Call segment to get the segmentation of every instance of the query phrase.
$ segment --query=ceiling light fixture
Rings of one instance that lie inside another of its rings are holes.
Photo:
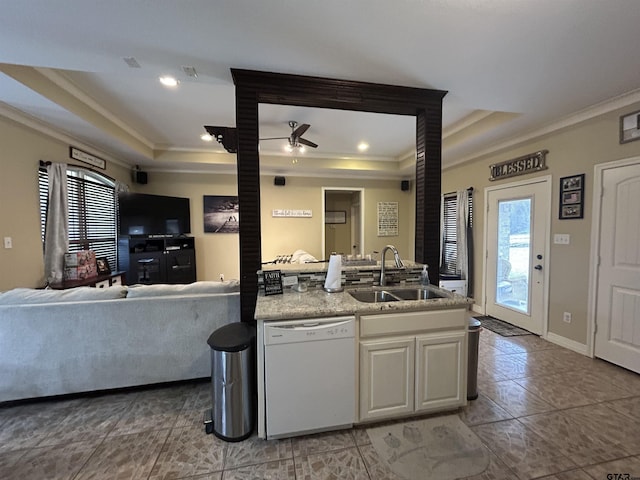
[[[159,77],[159,82],[160,80],[161,84],[167,87],[174,88],[178,86],[179,82],[175,77],[167,75]]]
[[[365,142],[360,142],[357,147],[359,151],[363,152],[369,149],[369,144]]]
[[[206,133],[205,133],[200,136],[200,137],[203,141],[207,142],[211,142],[213,139],[213,138],[210,134]]]

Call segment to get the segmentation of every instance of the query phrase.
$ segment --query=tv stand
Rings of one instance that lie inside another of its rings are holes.
[[[196,282],[195,246],[194,237],[174,236],[170,237],[162,236],[147,236],[145,237],[120,237],[118,245],[119,270],[125,270],[127,282],[131,284],[155,284],[159,283],[178,284],[184,284]]]

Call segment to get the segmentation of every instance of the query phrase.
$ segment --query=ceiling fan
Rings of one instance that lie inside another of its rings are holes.
[[[313,148],[318,148],[317,144],[301,137],[310,128],[310,124],[301,124],[299,127],[297,121],[289,121],[288,123],[292,130],[291,135],[287,137],[277,137],[261,138],[260,141],[271,140],[277,140],[284,139],[288,140],[288,144],[287,148],[290,152],[294,149],[303,149],[305,146]]]

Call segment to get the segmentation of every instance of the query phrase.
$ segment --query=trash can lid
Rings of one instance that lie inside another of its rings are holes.
[[[468,325],[470,330],[474,330],[480,328],[481,326],[481,322],[477,319],[472,317],[470,318],[469,319],[469,325]]]
[[[214,350],[230,352],[236,352],[244,350],[252,344],[255,338],[256,334],[255,326],[245,322],[235,322],[219,328],[212,333],[208,339],[207,343]]]

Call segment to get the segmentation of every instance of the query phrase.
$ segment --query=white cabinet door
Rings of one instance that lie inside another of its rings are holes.
[[[360,420],[396,415],[413,412],[414,408],[414,374],[415,340],[414,336],[404,338],[393,338],[376,341],[364,341],[360,343]]]
[[[416,337],[416,362],[415,373],[416,377],[415,398],[415,410],[418,412],[465,405],[466,401],[466,355],[465,332],[446,332],[427,334]]]

